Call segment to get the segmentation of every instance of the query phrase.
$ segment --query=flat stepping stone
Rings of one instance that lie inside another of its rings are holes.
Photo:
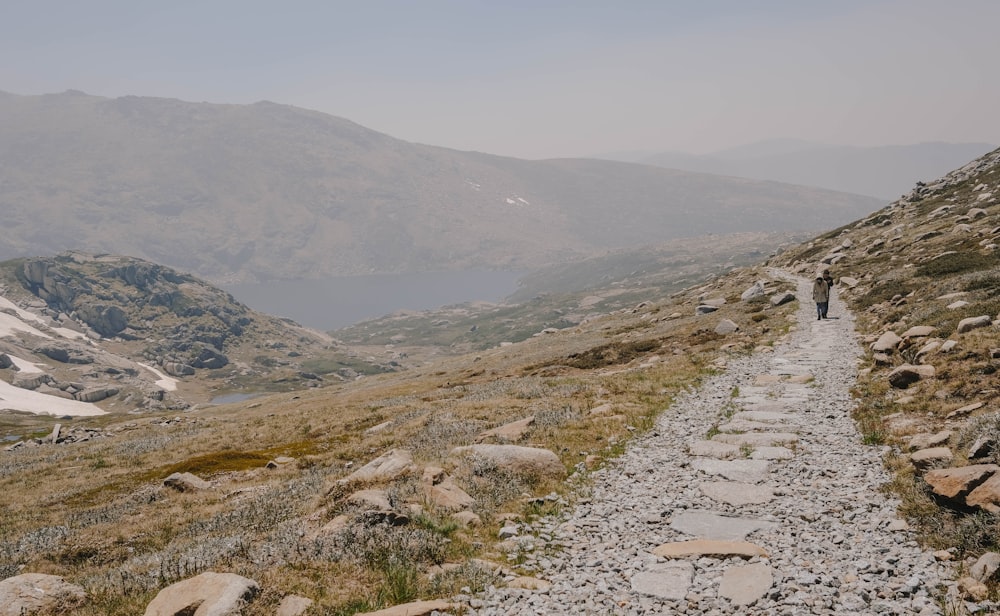
[[[738,446],[761,447],[774,446],[793,443],[797,443],[799,439],[798,435],[790,433],[758,433],[750,432],[739,434],[718,434],[712,437],[712,440]]]
[[[692,468],[713,475],[718,475],[730,480],[751,483],[758,483],[768,478],[771,466],[770,462],[763,460],[750,460],[746,459],[728,460],[718,460],[706,458],[697,458],[692,461]]]
[[[673,518],[670,526],[675,530],[698,538],[728,541],[744,541],[746,536],[758,530],[774,528],[775,523],[757,519],[728,516],[706,511],[687,511]]]
[[[781,424],[761,422],[741,419],[734,419],[726,423],[718,426],[718,430],[723,433],[742,433],[758,431],[771,431],[787,429],[789,427]]]
[[[739,446],[708,440],[693,441],[689,446],[689,453],[693,456],[697,456],[710,457],[720,459],[730,459],[742,457],[742,452]]]
[[[777,374],[760,374],[754,379],[753,384],[756,387],[760,387],[782,383],[785,378],[783,375]]]
[[[799,423],[799,416],[791,413],[765,410],[748,410],[735,413],[732,417],[730,421],[745,421],[780,424],[781,423]]]
[[[756,556],[768,557],[767,552],[762,548],[752,543],[741,541],[728,541],[700,539],[696,540],[666,543],[652,549],[652,554],[668,559],[679,558],[684,558],[692,556],[703,557],[728,558],[733,556],[748,559]]]
[[[698,486],[700,491],[711,499],[738,507],[750,504],[762,504],[775,499],[774,491],[769,487],[739,482],[730,482],[720,481],[703,483]]]
[[[631,578],[632,591],[636,593],[654,596],[664,599],[676,601],[684,600],[693,582],[694,568],[693,564],[688,562],[672,562],[670,563],[650,565],[648,570],[636,574]]]
[[[762,563],[756,563],[730,568],[724,573],[719,589],[720,596],[727,598],[735,605],[740,606],[750,605],[766,595],[773,584],[773,575],[771,567]]]
[[[750,455],[750,459],[755,460],[786,460],[794,458],[795,452],[785,447],[777,446],[771,447],[759,447],[754,449]]]
[[[742,405],[746,412],[753,412],[776,413],[787,414],[789,411],[794,409],[794,405],[782,402],[777,402],[772,399],[767,401],[746,403]]]

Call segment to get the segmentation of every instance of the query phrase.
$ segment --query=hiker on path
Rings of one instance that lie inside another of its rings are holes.
[[[817,320],[824,319],[827,312],[830,294],[830,288],[822,274],[817,274],[812,287],[812,300],[816,303],[817,311]]]
[[[829,300],[832,295],[832,289],[834,285],[834,280],[831,275],[829,269],[824,269],[822,273],[822,277],[828,288],[827,301],[822,310],[822,318],[824,319],[828,318],[828,314]]]

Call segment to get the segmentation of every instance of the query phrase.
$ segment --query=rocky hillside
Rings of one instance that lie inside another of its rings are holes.
[[[329,115],[266,102],[242,106],[135,97],[110,99],[71,92],[56,95],[22,96],[0,93],[0,259],[79,249],[97,253],[128,254],[181,269],[218,283],[479,267],[525,269],[609,249],[656,243],[672,238],[746,231],[819,230],[844,223],[883,205],[877,199],[796,186],[659,169],[650,166],[591,160],[527,161],[407,143]]]
[[[138,412],[185,409],[223,393],[297,388],[352,379],[360,372],[379,372],[393,368],[353,358],[326,335],[248,309],[221,290],[187,274],[134,258],[73,252],[54,257],[21,259],[0,263],[0,378],[22,391],[6,390],[0,406],[50,415],[99,415],[105,411]],[[32,399],[31,404],[12,401],[30,393],[52,396]],[[323,376],[309,372],[309,366],[326,366]],[[67,406],[56,399],[87,403]]]
[[[781,255],[775,262],[808,274],[825,265],[840,281],[835,290],[851,303],[867,336],[870,354],[856,390],[861,404],[855,414],[867,442],[893,446],[888,462],[898,472],[893,488],[903,500],[902,511],[922,530],[926,541],[943,549],[942,558],[973,557],[1000,544],[1000,384],[997,374],[1000,369],[1000,153],[998,149],[939,179],[918,184],[910,193],[862,220],[833,231],[800,248]]]

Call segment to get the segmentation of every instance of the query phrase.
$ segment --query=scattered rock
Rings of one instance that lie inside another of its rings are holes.
[[[889,373],[888,380],[891,386],[898,389],[904,389],[920,380],[934,377],[936,373],[934,366],[927,364],[914,365],[908,364],[903,364]]]
[[[950,463],[953,458],[953,454],[949,448],[945,447],[933,447],[935,448],[924,449],[911,454],[910,460],[916,469],[926,469],[937,464]]]
[[[924,476],[924,480],[930,485],[934,494],[950,500],[961,501],[973,490],[1000,470],[1000,466],[988,464],[931,470]]]
[[[253,600],[259,590],[258,584],[253,580],[231,573],[206,572],[199,575],[168,586],[160,591],[146,609],[145,616],[239,616],[246,605]]]
[[[993,580],[1000,568],[1000,553],[994,552],[987,552],[980,556],[970,569],[971,577],[981,582],[988,582]]]
[[[972,507],[977,507],[995,514],[1000,512],[1000,475],[995,474],[977,487],[965,497],[965,504]]]
[[[387,491],[378,489],[367,489],[355,492],[347,498],[347,502],[356,506],[360,506],[363,510],[388,511],[392,510]]]
[[[700,316],[714,312],[718,310],[717,306],[703,304],[696,307],[695,314]]]
[[[414,464],[412,455],[409,451],[401,449],[392,449],[355,471],[350,475],[339,480],[338,483],[345,484],[355,482],[369,482],[390,481],[404,475],[416,472],[417,468]]]
[[[903,339],[891,331],[887,331],[878,338],[870,347],[874,352],[893,352]]]
[[[739,331],[739,326],[734,322],[728,319],[721,319],[714,330],[716,334],[727,335]]]
[[[771,306],[778,306],[794,301],[796,298],[794,294],[790,292],[783,292],[771,296],[770,300]]]
[[[962,577],[957,582],[958,590],[964,597],[978,602],[987,600],[989,594],[989,590],[984,584],[971,577]]]
[[[295,595],[286,595],[279,604],[274,616],[301,616],[306,613],[309,608],[313,605],[313,601],[307,598]]]
[[[983,315],[981,316],[965,318],[960,321],[957,327],[957,333],[965,333],[978,328],[987,327],[992,324],[992,318],[988,315]]]
[[[922,433],[914,435],[908,440],[908,447],[910,451],[925,449],[942,446],[947,444],[953,435],[952,430],[943,430],[935,434]]]
[[[190,473],[186,472],[184,473],[174,473],[169,476],[163,481],[163,485],[182,492],[192,492],[210,489],[212,487],[210,482],[204,480]]]
[[[948,413],[945,418],[950,419],[967,415],[978,409],[983,407],[984,403],[980,402],[976,402],[956,409]]]
[[[479,443],[492,439],[511,442],[521,440],[535,422],[535,416],[530,416],[523,419],[506,424],[486,431],[477,436],[476,442]]]
[[[760,280],[744,291],[741,295],[741,301],[749,301],[753,299],[763,297],[765,294],[765,289],[764,285]]]
[[[468,527],[468,528],[481,526],[482,522],[481,518],[475,513],[471,511],[460,511],[451,516],[454,520],[464,527]]]
[[[937,328],[930,326],[914,326],[906,330],[902,335],[902,339],[924,337],[930,336]]]
[[[82,606],[86,601],[86,593],[82,587],[66,582],[62,577],[38,573],[26,573],[0,580],[0,616],[19,616],[31,614],[52,613],[68,613],[67,610]]]

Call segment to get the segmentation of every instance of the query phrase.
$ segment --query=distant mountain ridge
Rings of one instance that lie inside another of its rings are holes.
[[[876,199],[808,188],[587,159],[529,161],[408,143],[327,114],[266,102],[244,105],[223,105],[131,96],[109,99],[73,91],[39,96],[0,95],[0,259],[75,250],[134,255],[218,282],[321,278],[329,276],[481,267],[523,269],[606,250],[712,233],[827,229],[864,215],[883,204]]]
[[[871,147],[835,146],[792,139],[774,139],[698,156],[681,152],[627,152],[606,155],[611,159],[689,171],[791,183],[872,196],[887,200],[895,199],[907,191],[918,181],[932,180],[992,150],[998,146],[985,143],[954,143],[930,142],[907,145]]]

